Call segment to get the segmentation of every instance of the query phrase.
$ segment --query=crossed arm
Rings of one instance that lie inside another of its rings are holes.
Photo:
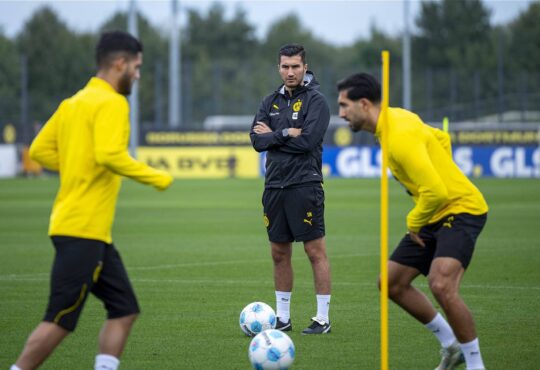
[[[281,151],[293,154],[300,154],[309,152],[319,145],[324,136],[329,123],[330,114],[328,105],[322,96],[318,96],[312,101],[301,128],[288,127],[289,137],[283,137],[280,132],[274,132],[265,121],[269,120],[265,107],[261,106],[257,115],[250,134],[253,147],[260,152],[278,147]]]
[[[253,129],[253,130],[256,134],[260,134],[269,133],[273,132],[271,128],[266,124],[264,122],[258,121],[257,121]],[[297,137],[301,135],[302,129],[298,128],[289,128],[288,131],[290,137]]]

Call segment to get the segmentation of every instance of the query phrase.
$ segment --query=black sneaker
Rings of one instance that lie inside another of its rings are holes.
[[[327,323],[324,321],[320,320],[313,316],[312,320],[312,324],[302,332],[303,335],[314,334],[326,334],[331,332],[331,326],[329,322]]]
[[[278,330],[285,332],[292,331],[292,324],[290,319],[286,322],[282,322],[278,316],[275,329]]]

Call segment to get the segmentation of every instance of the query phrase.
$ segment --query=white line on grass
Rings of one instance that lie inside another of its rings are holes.
[[[243,260],[189,263],[146,266],[136,266],[127,269],[130,271],[139,271],[158,270],[179,268],[230,265],[250,263],[267,263],[269,259],[259,259],[255,260]],[[267,281],[239,280],[209,279],[155,279],[133,278],[131,281],[145,283],[166,283],[189,284],[261,284]],[[33,274],[14,274],[0,275],[0,282],[5,281],[34,282],[37,281],[49,281],[49,273],[35,273]],[[469,284],[465,284],[460,287],[468,289],[503,289],[532,290],[540,290],[540,286],[519,286],[497,285]],[[332,284],[339,286],[375,286],[375,283],[333,281]],[[359,253],[355,254],[348,254],[331,256],[331,259],[372,256],[377,253]],[[427,284],[422,283],[418,283],[417,286],[427,288]],[[292,260],[299,260],[305,258],[297,257]]]
[[[196,262],[173,264],[169,264],[149,266],[140,266],[128,267],[128,271],[136,271],[159,270],[180,268],[199,267],[227,265],[248,264],[269,263],[270,259],[252,259],[248,260],[217,261],[201,262]],[[26,274],[14,274],[0,275],[0,280],[13,280],[26,277],[30,279],[38,278],[44,276],[48,277],[50,273],[28,273]],[[358,253],[352,254],[331,256],[331,259],[374,256],[376,253]],[[303,260],[304,258],[297,257],[292,260]]]
[[[172,264],[152,266],[146,266],[132,267],[127,269],[130,271],[152,270],[165,269],[172,269],[180,267],[198,267],[211,266],[228,265],[243,264],[250,263],[248,264],[259,263],[268,263],[271,259],[254,259],[252,260],[243,260],[227,261],[205,262],[184,263],[180,264]],[[351,254],[343,255],[331,256],[331,259],[372,256],[377,255],[374,253],[360,253],[356,254]],[[293,260],[304,260],[304,258],[296,257],[298,258],[293,258]]]
[[[159,284],[163,283],[180,284],[222,285],[254,285],[259,286],[268,283],[268,280],[220,279],[221,278],[211,279],[158,279],[132,278],[132,282],[140,283]],[[467,289],[472,289],[513,290],[529,290],[540,291],[540,286],[519,286],[497,285],[467,284],[463,284],[460,288]],[[0,282],[6,281],[11,282],[15,281],[20,282],[44,282],[49,280],[48,277],[23,277],[15,274],[0,276]],[[338,286],[350,286],[375,287],[376,283],[337,281],[333,281],[331,285]],[[415,286],[425,288],[429,286],[424,283],[419,283]],[[311,281],[304,284],[298,282],[294,285],[312,285]]]
[[[235,280],[213,279],[149,279],[133,278],[133,282],[150,283],[159,283],[164,282],[168,283],[189,284],[216,284],[220,285],[224,284],[243,285],[261,285],[269,282],[265,280],[258,281],[250,279],[251,280]],[[536,290],[540,290],[540,286],[533,286],[529,287],[525,286],[488,285],[474,284],[468,285],[466,284],[461,286],[461,288],[480,289],[499,289]],[[355,286],[376,287],[376,282],[371,283],[363,282],[332,281],[332,285],[343,286]],[[426,288],[429,286],[423,283],[414,284],[419,287]],[[306,285],[312,285],[312,282],[306,282]],[[295,283],[295,285],[299,285],[299,283]]]

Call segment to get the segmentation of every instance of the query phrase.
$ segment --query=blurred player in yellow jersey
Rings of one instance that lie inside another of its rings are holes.
[[[102,35],[96,47],[97,75],[91,78],[87,85],[73,96],[63,101],[33,142],[30,149],[31,157],[45,167],[59,172],[60,186],[53,207],[50,219],[49,233],[56,251],[51,276],[49,303],[43,320],[32,333],[12,370],[28,370],[37,368],[75,327],[88,294],[92,293],[103,302],[108,314],[99,336],[99,352],[96,358],[95,369],[116,369],[131,328],[139,312],[138,303],[120,256],[112,243],[111,231],[122,175],[153,186],[159,190],[167,189],[173,180],[170,174],[150,167],[130,157],[127,150],[129,135],[129,107],[125,96],[130,94],[132,84],[139,79],[142,60],[142,45],[136,38],[124,32],[114,31]]]
[[[401,183],[414,200],[415,206],[407,216],[407,233],[392,254],[388,263],[389,297],[433,333],[440,340],[442,360],[436,370],[453,369],[465,361],[468,370],[480,370],[484,367],[474,323],[471,313],[459,294],[459,288],[462,277],[472,258],[476,240],[486,222],[488,207],[481,193],[468,179],[453,162],[449,135],[427,125],[414,113],[398,108],[388,108],[388,150],[389,166],[395,179]],[[365,130],[380,138],[382,127],[381,120],[381,90],[379,82],[372,75],[362,73],[352,75],[338,83],[339,116],[347,120],[353,131]],[[412,281],[420,274],[428,276],[430,290],[446,315],[445,319],[422,292],[412,286]]]

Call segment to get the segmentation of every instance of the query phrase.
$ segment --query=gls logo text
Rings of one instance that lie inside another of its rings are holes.
[[[382,157],[380,149],[373,147],[349,147],[341,150],[336,158],[336,168],[339,175],[343,177],[380,177]]]
[[[540,148],[528,146],[503,146],[499,147],[489,146],[485,147],[481,146],[475,147],[463,146],[457,147],[454,151],[454,159],[463,172],[468,176],[491,176],[503,178],[511,177],[530,178],[536,178],[540,177]]]
[[[453,148],[453,156],[454,160],[464,174],[470,177],[503,177],[540,178],[540,148],[536,146],[489,146],[479,145],[477,146],[457,146]],[[379,177],[381,165],[381,152],[379,147],[372,146],[366,147],[352,146],[343,148],[330,147],[323,152],[323,159],[324,165],[330,167],[332,176],[361,178],[364,177]]]

